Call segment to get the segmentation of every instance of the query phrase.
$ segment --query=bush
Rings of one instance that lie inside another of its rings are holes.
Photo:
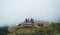
[[[35,31],[35,35],[45,35],[46,34],[44,30],[40,29],[38,29]]]
[[[17,31],[15,34],[16,35],[18,35]]]
[[[9,26],[2,26],[4,27],[0,27],[0,35],[7,35],[8,32],[9,34],[8,27]]]
[[[27,32],[23,32],[22,35],[28,35],[28,33]]]

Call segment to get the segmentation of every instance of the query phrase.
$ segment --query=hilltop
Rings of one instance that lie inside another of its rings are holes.
[[[0,30],[0,34],[2,34],[3,31],[4,34],[11,35],[60,35],[60,22],[54,22],[50,24],[48,23],[50,22],[42,21],[34,21],[34,19],[28,19],[30,20],[26,19],[24,19],[26,20],[22,23],[10,28],[6,27],[1,27]],[[1,31],[2,29],[2,32]],[[5,32],[6,32],[6,33],[5,34]]]
[[[53,23],[48,26],[44,26],[34,27],[25,27],[21,25],[18,25],[10,29],[9,30],[9,34],[7,35],[60,35],[60,23]]]
[[[48,25],[38,25],[38,27],[33,27],[35,26],[29,27],[24,27],[24,25],[20,24],[16,25],[18,26],[13,27],[10,29],[9,30],[9,34],[7,35],[60,35],[60,23],[52,23],[47,26]],[[44,24],[44,23],[43,22],[43,24]]]

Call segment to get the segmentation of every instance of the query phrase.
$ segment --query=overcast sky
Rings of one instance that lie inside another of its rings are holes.
[[[2,25],[9,24],[7,25],[14,24],[18,24],[19,22],[23,22],[25,18],[31,17],[35,19],[36,20],[43,20],[51,22],[54,21],[58,21],[60,18],[60,0],[0,0],[0,25]]]

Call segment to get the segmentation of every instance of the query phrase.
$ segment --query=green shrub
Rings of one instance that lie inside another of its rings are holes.
[[[15,34],[16,35],[18,35],[17,31]]]
[[[7,35],[8,32],[9,34],[8,27],[9,26],[2,26],[4,27],[0,27],[0,35]]]
[[[28,35],[28,33],[27,32],[23,32],[22,35]]]

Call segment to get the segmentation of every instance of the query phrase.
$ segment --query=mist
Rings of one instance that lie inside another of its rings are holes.
[[[24,21],[24,19],[30,17],[36,20],[42,20],[52,22],[58,22],[56,21],[60,20],[60,0],[0,0],[0,25],[7,25],[18,24]]]

